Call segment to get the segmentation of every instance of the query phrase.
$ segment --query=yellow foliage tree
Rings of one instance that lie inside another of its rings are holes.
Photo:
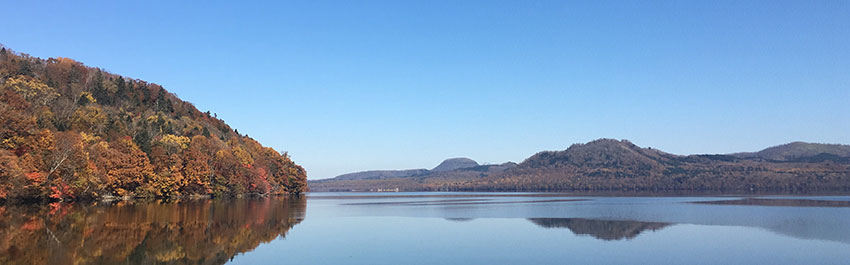
[[[172,151],[181,150],[187,148],[191,140],[187,137],[183,136],[179,136],[171,134],[166,134],[159,139],[159,143],[166,147]]]
[[[17,76],[8,78],[3,86],[5,89],[9,89],[21,95],[29,102],[38,106],[45,106],[60,95],[55,90],[38,80],[28,76],[19,75]]]

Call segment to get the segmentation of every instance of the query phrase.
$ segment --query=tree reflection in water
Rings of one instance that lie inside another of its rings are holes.
[[[252,250],[260,244],[285,236],[289,229],[304,219],[307,201],[302,198],[266,198],[262,199],[198,200],[165,203],[157,202],[120,202],[112,204],[54,204],[49,206],[15,205],[0,206],[0,264],[223,264],[237,254]]]
[[[634,238],[646,230],[656,231],[672,225],[668,223],[629,221],[600,220],[577,218],[529,218],[528,220],[539,226],[546,228],[567,228],[576,235],[589,235],[595,238],[603,240],[617,240],[630,239]]]

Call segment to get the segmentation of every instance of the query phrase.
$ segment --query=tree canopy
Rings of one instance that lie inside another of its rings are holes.
[[[165,197],[195,195],[224,196],[242,194],[296,194],[306,191],[306,171],[294,163],[287,154],[262,145],[250,137],[241,135],[208,111],[202,112],[158,85],[109,73],[66,58],[41,59],[4,49],[0,56],[0,201],[17,200],[72,200],[110,196]]]

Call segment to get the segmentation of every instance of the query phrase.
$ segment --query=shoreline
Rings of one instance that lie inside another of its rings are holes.
[[[702,192],[688,191],[603,191],[596,192],[592,191],[409,191],[389,192],[367,191],[312,191],[304,193],[309,197],[331,197],[329,196],[317,196],[314,194],[385,194],[404,193],[404,195],[377,195],[381,197],[471,197],[566,197],[574,196],[597,197],[699,197],[703,196],[708,197],[735,197],[758,196],[799,196],[803,197],[818,196],[850,196],[850,191],[829,191],[807,192],[752,192],[748,191],[726,192],[718,192],[706,191]],[[419,193],[442,193],[446,195],[430,194],[432,195],[406,195]],[[341,195],[345,197],[355,197],[349,196]],[[373,195],[363,195],[366,196],[375,196]]]
[[[242,194],[222,196],[204,195],[185,195],[169,197],[148,197],[126,196],[116,196],[108,195],[95,198],[90,198],[71,200],[44,200],[28,198],[29,199],[17,199],[0,201],[0,206],[13,205],[45,205],[57,203],[73,204],[74,203],[103,203],[134,202],[150,202],[154,201],[167,202],[192,201],[226,199],[259,198],[282,197],[306,197],[306,193],[292,194],[283,193],[281,194],[269,194],[248,193]]]

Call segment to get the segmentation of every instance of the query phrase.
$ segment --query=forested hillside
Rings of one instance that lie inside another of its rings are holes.
[[[595,192],[599,191],[694,192],[850,192],[850,157],[846,152],[850,146],[800,143],[772,147],[756,153],[744,153],[732,155],[676,155],[649,148],[642,148],[626,140],[601,139],[583,144],[575,144],[563,151],[543,151],[531,156],[517,166],[493,167],[483,170],[478,167],[446,171],[425,175],[400,178],[349,180],[334,179],[309,182],[314,191],[400,190],[405,191],[566,191]]]
[[[252,193],[264,194],[300,193],[306,190],[306,171],[291,160],[288,155],[264,146],[248,136],[241,135],[208,111],[202,112],[158,85],[109,73],[66,58],[39,59],[0,46],[0,201],[19,200],[72,200],[98,198],[106,196],[168,197],[192,195],[207,195],[220,196]]]

